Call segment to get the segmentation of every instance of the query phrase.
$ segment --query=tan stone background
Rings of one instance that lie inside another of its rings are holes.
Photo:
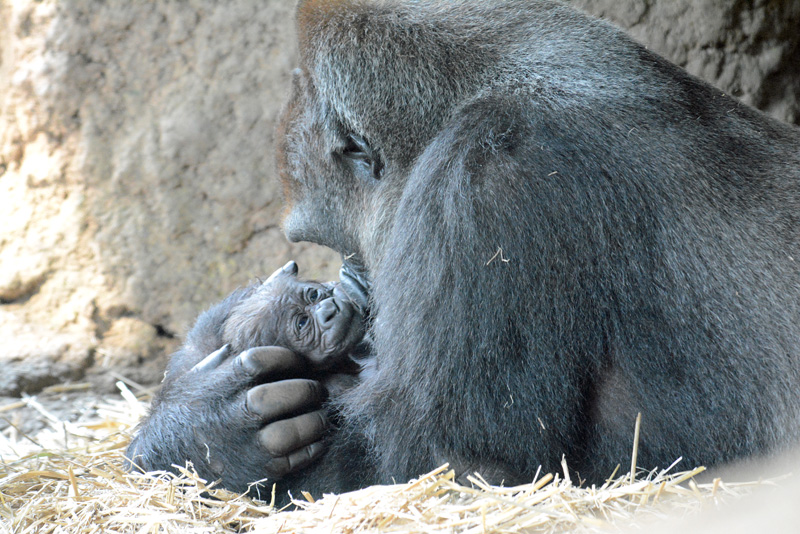
[[[291,258],[299,260],[302,274],[327,280],[336,276],[338,256],[316,246],[288,244],[279,229],[281,203],[273,156],[275,121],[288,90],[288,77],[295,59],[291,1],[156,0],[152,1],[48,0],[0,0],[0,395],[17,395],[67,380],[92,380],[100,390],[109,388],[118,374],[143,383],[160,380],[165,359],[199,312],[237,286],[270,272]],[[573,4],[616,22],[642,42],[715,85],[785,121],[800,122],[800,0],[570,0]]]

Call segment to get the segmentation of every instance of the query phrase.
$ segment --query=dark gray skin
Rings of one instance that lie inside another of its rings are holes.
[[[151,470],[174,470],[171,463],[162,462],[157,452],[142,446],[145,436],[159,441],[158,452],[164,447],[173,447],[192,462],[199,475],[210,481],[220,479],[226,487],[247,491],[254,480],[239,478],[226,467],[224,456],[241,453],[245,463],[250,449],[263,447],[272,457],[266,465],[254,467],[267,478],[284,476],[305,466],[324,450],[323,435],[329,425],[330,414],[324,409],[323,400],[328,396],[336,397],[356,384],[361,366],[355,359],[363,352],[366,310],[352,301],[339,285],[299,280],[297,264],[291,261],[264,281],[235,291],[221,302],[200,315],[182,347],[171,357],[161,394],[157,396],[149,415],[140,424],[148,433],[138,432],[126,453],[135,465]],[[187,422],[168,418],[163,412],[179,402],[187,410],[204,401],[215,401],[223,411],[216,416],[238,430],[247,429],[238,439],[221,443],[199,427],[191,429],[198,443],[177,440],[172,425],[184,428]],[[246,392],[228,389],[232,375],[237,381],[248,380],[252,387]],[[301,378],[261,385],[264,380],[288,373]],[[256,484],[252,489],[254,494],[260,494],[264,487]],[[196,448],[199,444],[205,452],[199,458]],[[256,464],[261,458],[250,458]],[[291,418],[269,424],[295,414]],[[248,442],[254,436],[257,443]]]
[[[645,49],[614,28],[550,0],[335,2],[331,0],[300,0],[297,10],[300,62],[280,132],[279,158],[288,208],[283,228],[291,241],[314,241],[342,252],[351,283],[369,290],[375,370],[337,400],[342,425],[327,437],[328,450],[319,461],[279,479],[279,491],[333,492],[415,476],[448,461],[460,472],[476,469],[491,481],[512,484],[530,480],[539,468],[559,470],[562,454],[583,479],[597,483],[629,458],[636,413],[644,414],[637,462],[644,468],[666,467],[681,456],[683,466],[714,465],[786,448],[800,436],[800,132],[739,103]],[[167,405],[161,417],[197,421],[224,448],[240,421],[213,419],[216,407],[196,385],[197,406]],[[222,462],[242,480],[259,478],[265,472],[231,454]],[[279,359],[265,354],[251,365],[272,388],[284,383],[271,373]],[[163,461],[182,461],[184,453],[162,448],[156,455]],[[251,384],[227,374],[228,388],[246,393]],[[255,445],[243,454],[271,462],[271,453]],[[310,411],[300,395],[287,404],[295,414]],[[280,420],[264,428],[291,437],[294,427],[279,429]],[[158,441],[145,436],[143,446],[154,450]]]

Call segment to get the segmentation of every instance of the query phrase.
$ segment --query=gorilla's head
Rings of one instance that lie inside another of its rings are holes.
[[[332,248],[372,271],[384,254],[399,204],[424,152],[434,150],[432,142],[455,109],[479,93],[488,71],[496,67],[499,51],[485,42],[479,23],[486,20],[481,5],[466,5],[443,17],[441,5],[422,3],[388,8],[352,3],[345,9],[331,12],[312,1],[302,1],[298,7],[301,59],[294,76],[291,99],[284,111],[278,134],[278,158],[286,204],[284,230],[291,241],[312,241]],[[440,24],[434,30],[426,21],[435,10]]]

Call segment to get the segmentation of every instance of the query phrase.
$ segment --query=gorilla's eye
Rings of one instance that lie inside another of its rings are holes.
[[[307,291],[306,298],[307,302],[312,303],[316,303],[320,296],[319,290],[312,288]]]
[[[298,332],[304,329],[308,325],[310,321],[310,317],[306,314],[301,314],[296,317],[295,321],[295,325],[298,331]]]
[[[381,178],[383,174],[383,165],[378,154],[372,149],[367,141],[362,137],[356,134],[349,134],[347,137],[347,143],[342,151],[342,155],[352,160],[360,163],[368,168],[373,178],[377,180]]]

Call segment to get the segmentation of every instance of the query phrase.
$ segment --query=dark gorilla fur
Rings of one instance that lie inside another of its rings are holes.
[[[665,467],[682,455],[685,466],[715,464],[780,448],[798,438],[800,419],[800,132],[745,106],[653,54],[612,27],[552,1],[384,2],[305,0],[298,7],[301,64],[283,126],[282,165],[289,209],[284,227],[290,239],[322,243],[362,261],[373,281],[374,339],[378,373],[363,382],[345,404],[355,432],[366,437],[378,468],[370,481],[403,480],[449,461],[460,469],[477,469],[509,484],[530,479],[539,465],[557,470],[562,453],[580,476],[599,481],[630,454],[636,413],[644,414],[638,464]],[[349,157],[351,133],[367,141],[384,166],[378,177]]]
[[[282,478],[282,490],[341,491],[367,484],[407,479],[449,461],[459,472],[478,470],[491,481],[512,484],[530,480],[539,466],[555,471],[563,455],[581,477],[598,482],[629,456],[636,413],[643,413],[639,466],[662,469],[681,456],[685,466],[711,465],[778,450],[796,441],[800,433],[800,132],[747,107],[656,56],[614,28],[550,0],[436,2],[428,1],[301,0],[297,11],[301,61],[282,126],[279,155],[287,206],[286,236],[331,246],[365,271],[371,283],[373,370],[337,401],[343,415],[342,426],[328,437],[329,449],[322,460]],[[240,479],[259,478],[252,465],[230,455],[227,468]],[[211,407],[197,406],[192,417],[205,424]],[[181,460],[180,454],[162,449],[162,459]],[[228,437],[223,433],[211,437],[224,446]]]

